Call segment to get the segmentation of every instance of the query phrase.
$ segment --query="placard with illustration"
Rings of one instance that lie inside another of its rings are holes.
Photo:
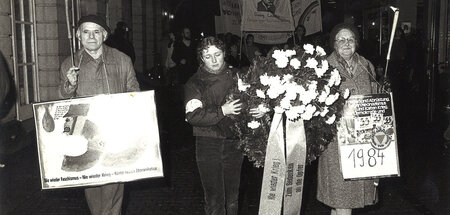
[[[33,104],[42,189],[49,189],[98,185],[117,182],[124,182],[148,178],[163,177],[163,173],[160,146],[159,133],[153,91],[125,93],[55,101]]]

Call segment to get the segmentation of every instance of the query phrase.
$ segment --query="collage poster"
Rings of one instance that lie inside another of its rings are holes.
[[[341,120],[338,126],[338,135],[337,135],[341,168],[345,180],[353,180],[369,178],[376,178],[398,176],[400,175],[396,132],[395,115],[393,105],[392,94],[372,94],[368,95],[355,95],[350,97],[346,102]]]

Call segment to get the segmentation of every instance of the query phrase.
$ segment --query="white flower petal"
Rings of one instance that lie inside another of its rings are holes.
[[[344,96],[343,94],[344,99],[348,99],[348,98],[350,95],[350,91],[347,87],[344,92]]]
[[[263,90],[257,89],[256,92],[257,97],[265,99],[263,98],[265,98],[265,94]]]
[[[334,113],[332,116],[328,118],[325,122],[328,124],[333,124],[334,123],[336,119],[336,115]]]
[[[290,65],[295,69],[299,69],[301,65],[301,62],[296,58],[292,58],[290,61]]]
[[[244,83],[239,77],[238,82],[238,90],[242,92],[245,92],[247,89],[248,88],[250,87],[250,84],[248,84]]]
[[[260,125],[261,124],[257,121],[254,120],[250,122],[249,121],[248,126],[249,128],[254,129],[258,128]]]
[[[303,47],[305,51],[307,54],[311,54],[311,56],[314,52],[314,46],[310,44],[305,44]]]
[[[306,61],[307,65],[306,63],[305,67],[314,69],[317,68],[318,63],[316,59],[314,58],[308,58]]]
[[[321,47],[320,46],[316,46],[316,51],[317,55],[321,56],[325,56],[326,54],[325,50]]]

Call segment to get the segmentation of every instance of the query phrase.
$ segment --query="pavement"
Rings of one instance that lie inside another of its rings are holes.
[[[172,215],[185,214],[190,215],[203,214],[203,192],[199,175],[195,160],[195,146],[190,127],[184,119],[180,88],[163,88],[157,90],[157,103],[165,177],[161,179],[149,179],[126,183],[122,215]],[[381,179],[379,187],[380,202],[374,206],[354,210],[353,214],[407,214],[411,215],[430,214],[450,214],[450,191],[449,176],[450,168],[449,143],[443,140],[441,131],[442,124],[437,123],[428,128],[414,118],[406,117],[399,132],[399,150],[401,177]],[[2,162],[6,165],[0,169],[1,188],[0,193],[2,198],[0,214],[21,215],[79,215],[90,214],[82,188],[70,188],[51,190],[41,190],[39,167],[35,135],[34,131],[23,132],[20,126],[14,131],[7,131],[4,144],[6,148]],[[255,168],[246,161],[243,168],[240,203],[240,215],[252,215],[258,213],[262,169]],[[330,214],[330,209],[315,199],[316,190],[317,162],[313,162],[306,170],[302,214],[310,214],[325,215]]]

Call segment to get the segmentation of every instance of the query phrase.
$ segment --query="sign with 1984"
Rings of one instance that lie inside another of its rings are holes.
[[[341,120],[338,127],[338,141],[341,167],[344,179],[349,180],[355,180],[367,178],[376,178],[398,176],[400,175],[399,167],[395,120],[395,117],[393,105],[392,94],[371,94],[367,95],[355,95],[350,97],[346,102]]]

